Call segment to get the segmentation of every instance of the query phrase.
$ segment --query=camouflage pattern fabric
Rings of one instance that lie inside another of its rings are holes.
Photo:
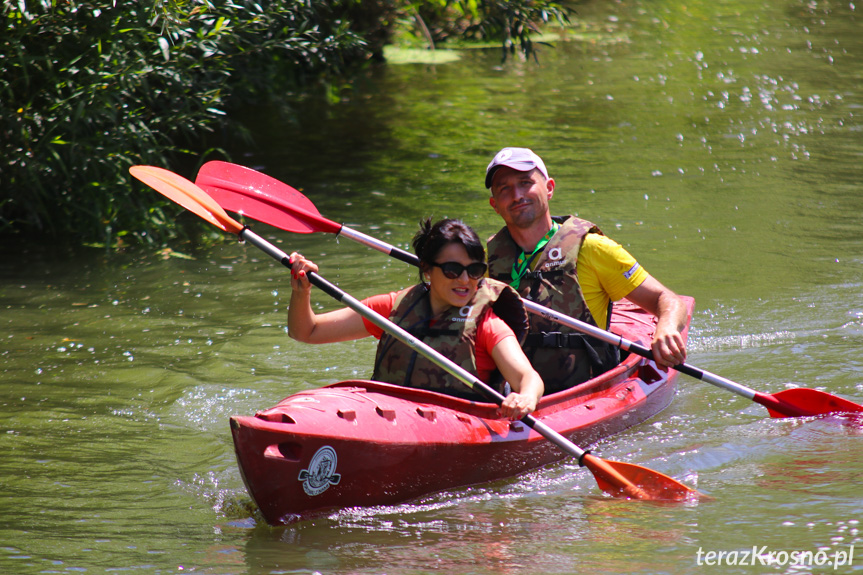
[[[479,320],[490,306],[512,329],[521,343],[527,334],[528,322],[527,313],[517,293],[509,285],[485,278],[480,282],[477,292],[468,305],[460,308],[452,307],[432,318],[428,289],[424,283],[402,291],[397,296],[389,319],[470,373],[476,375],[475,344]],[[384,333],[378,345],[373,379],[404,386],[426,389],[478,401],[489,401],[484,395],[474,391],[450,374],[390,335]],[[503,394],[505,386],[498,376],[487,383]]]
[[[522,297],[559,312],[592,325],[597,325],[585,301],[576,273],[579,251],[587,233],[603,233],[593,223],[573,216],[554,218],[561,226],[532,264],[531,269],[521,280],[517,290]],[[604,372],[620,362],[618,350],[612,346],[582,335],[577,331],[537,315],[531,315],[529,333],[523,347],[534,368],[544,380],[546,394],[572,387]],[[489,276],[500,281],[510,282],[513,264],[522,251],[512,238],[505,226],[488,241],[489,263]]]

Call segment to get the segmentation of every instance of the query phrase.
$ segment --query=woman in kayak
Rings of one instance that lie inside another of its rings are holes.
[[[518,294],[507,285],[484,277],[487,267],[483,245],[474,230],[460,220],[444,219],[433,224],[426,218],[413,240],[413,247],[420,261],[420,284],[404,290],[367,298],[362,303],[389,319],[506,396],[500,408],[501,417],[519,419],[535,410],[544,389],[542,380],[529,363],[520,346],[527,328],[527,316]],[[330,343],[358,339],[372,335],[379,339],[373,376],[374,380],[431,390],[479,401],[488,401],[439,367],[383,331],[349,307],[318,315],[311,308],[310,296],[311,286],[306,273],[319,271],[317,265],[295,252],[291,254],[292,292],[288,316],[289,334],[293,339],[308,343]]]

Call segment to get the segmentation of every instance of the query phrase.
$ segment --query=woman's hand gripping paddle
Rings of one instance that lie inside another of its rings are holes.
[[[601,459],[581,449],[563,436],[529,414],[522,421],[565,452],[577,458],[579,464],[589,468],[601,489],[614,496],[638,499],[683,501],[700,497],[700,493],[665,475],[641,466]],[[160,168],[148,166],[133,166],[129,171],[139,180],[223,230],[237,235],[265,252],[289,268],[289,256],[227,215],[201,188],[181,176]],[[457,378],[469,387],[486,395],[499,405],[505,398],[477,378],[382,316],[378,314],[316,273],[309,273],[308,278],[311,283],[350,308]]]
[[[323,232],[341,235],[413,265],[419,266],[418,258],[410,253],[322,217],[311,201],[294,188],[260,172],[231,163],[213,161],[205,164],[199,172],[196,182],[204,189],[225,209],[243,214],[251,218],[284,230],[299,233]],[[822,391],[806,388],[787,389],[773,394],[759,392],[727,379],[684,363],[673,367],[678,371],[697,379],[740,395],[764,406],[773,418],[822,415],[846,412],[863,412],[863,406],[837,396]],[[530,301],[523,300],[529,311],[652,361],[653,357],[651,350],[612,333],[562,314]]]

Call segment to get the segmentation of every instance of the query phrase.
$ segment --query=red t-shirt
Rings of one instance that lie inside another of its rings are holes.
[[[475,353],[477,368],[477,376],[481,381],[486,382],[490,379],[492,372],[497,368],[490,351],[506,337],[515,337],[514,333],[511,328],[489,308],[480,318],[477,330],[475,349]],[[362,303],[385,318],[389,318],[399,292],[393,292],[365,298]],[[385,332],[365,318],[362,318],[366,329],[371,335],[379,340]]]

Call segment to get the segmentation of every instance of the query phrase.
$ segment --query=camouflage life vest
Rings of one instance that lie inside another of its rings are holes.
[[[470,373],[477,375],[475,349],[478,322],[489,307],[512,328],[520,344],[527,334],[528,322],[527,313],[517,293],[506,284],[492,280],[483,279],[470,303],[462,308],[452,307],[432,318],[429,291],[424,283],[402,291],[397,295],[389,319]],[[490,401],[480,392],[475,392],[456,378],[386,332],[378,343],[373,380],[429,390],[478,401]],[[503,394],[504,383],[496,371],[493,380],[485,382]]]
[[[559,312],[592,325],[597,325],[585,301],[576,273],[579,251],[587,233],[602,233],[593,223],[571,216],[562,218],[554,217],[560,226],[531,266],[531,270],[522,277],[517,290],[522,297]],[[620,357],[617,348],[537,315],[530,314],[530,330],[523,347],[534,368],[544,380],[546,394],[569,388],[607,371],[619,363]],[[510,283],[513,264],[522,252],[505,227],[488,241],[489,262],[489,277]],[[609,321],[611,316],[611,304],[609,304]]]

